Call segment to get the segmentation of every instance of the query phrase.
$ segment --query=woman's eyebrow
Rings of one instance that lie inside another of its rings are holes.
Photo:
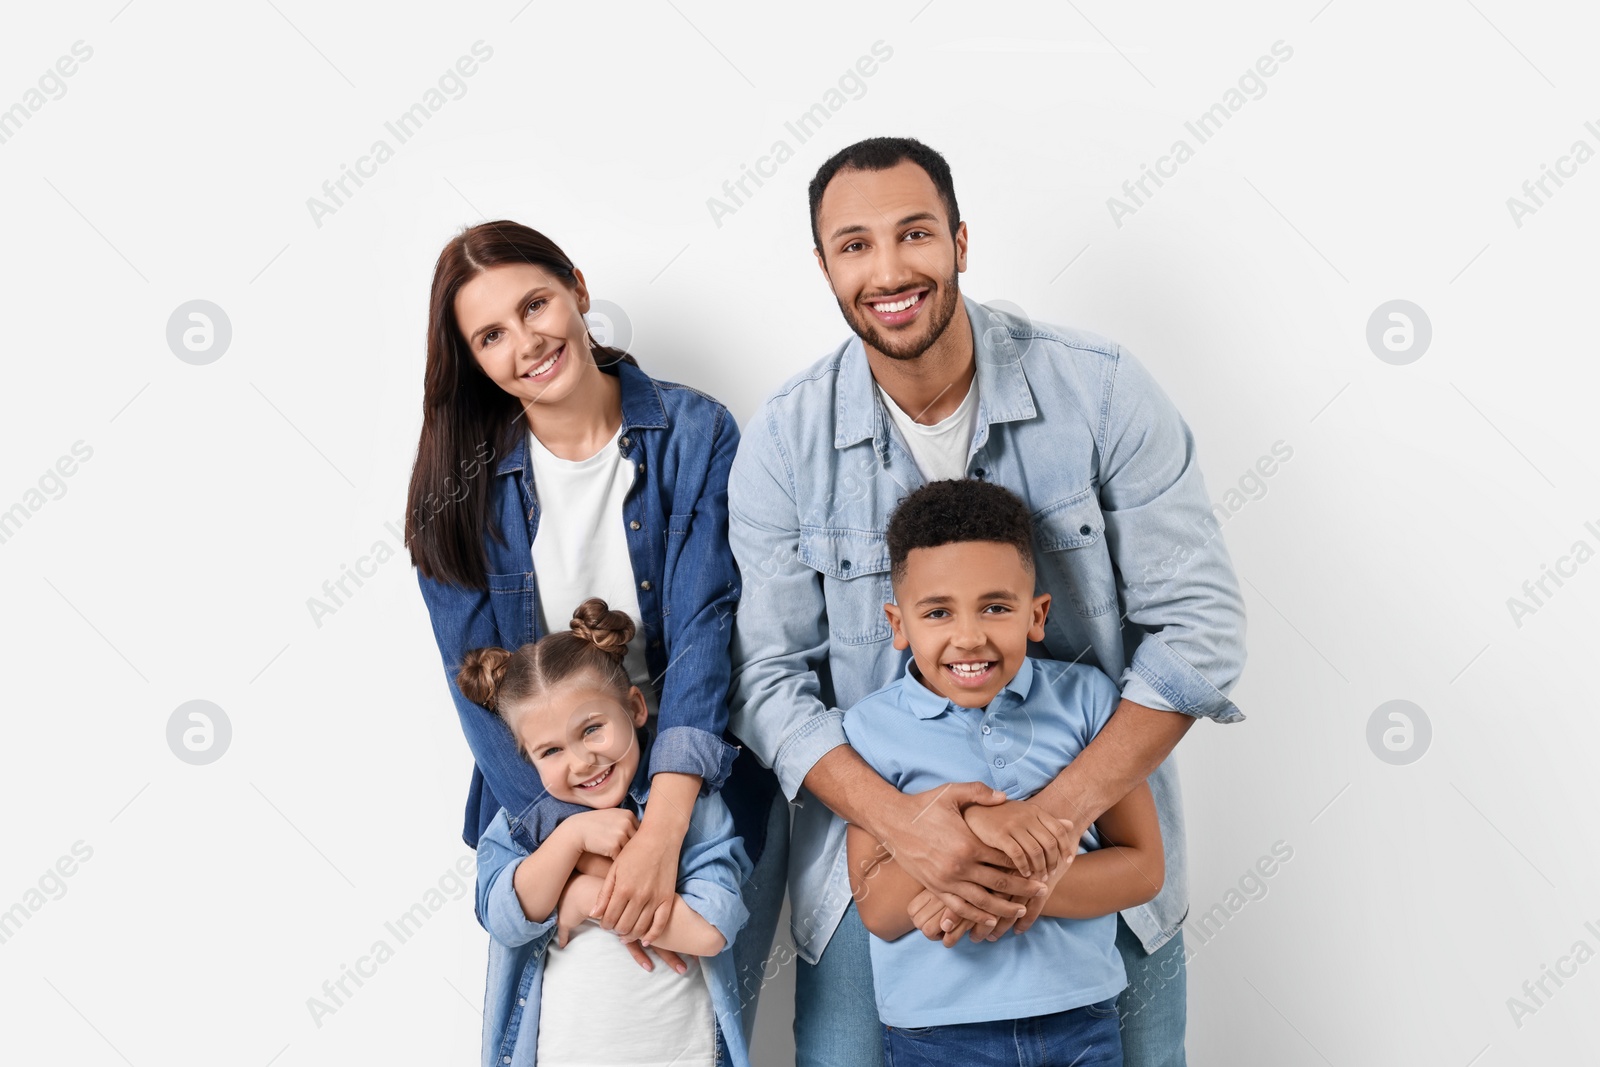
[[[492,322],[482,326],[468,337],[469,344],[474,343],[480,335],[488,330],[499,326],[498,322]],[[515,304],[519,308],[526,304],[543,286],[536,286],[522,296]]]

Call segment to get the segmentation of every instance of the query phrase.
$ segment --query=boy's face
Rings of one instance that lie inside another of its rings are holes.
[[[1033,595],[1034,575],[1014,545],[979,541],[910,550],[902,577],[894,585],[897,604],[885,604],[897,649],[910,649],[925,686],[961,707],[984,708],[1017,673],[1026,655],[1028,640],[1042,641],[1050,598],[1048,594]]]

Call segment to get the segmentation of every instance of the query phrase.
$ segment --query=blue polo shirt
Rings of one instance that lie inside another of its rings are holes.
[[[843,717],[848,742],[879,774],[903,793],[917,793],[951,782],[984,781],[1014,800],[1026,799],[1045,786],[1087,745],[1113,713],[1121,696],[1114,682],[1097,667],[1029,658],[985,709],[962,708],[924,686],[911,660],[901,678],[857,702]],[[994,943],[963,939],[950,949],[915,930],[890,943],[871,935],[870,950],[878,1012],[883,1023],[901,1028],[1026,1018],[1100,1002],[1120,992],[1128,982],[1115,942],[1116,914],[1090,919],[1041,918],[1024,934],[1009,933]],[[1093,827],[1084,832],[1081,852],[1100,847]]]

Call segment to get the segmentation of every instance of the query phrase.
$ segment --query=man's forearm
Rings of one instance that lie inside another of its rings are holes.
[[[886,781],[849,745],[839,745],[826,752],[813,766],[804,779],[804,787],[847,822],[861,827],[879,841],[889,838],[880,820],[896,803],[904,799],[902,794]]]
[[[1057,817],[1071,822],[1080,834],[1154,771],[1170,753],[1196,720],[1189,715],[1152,709],[1123,699],[1111,718],[1079,756],[1070,762],[1051,783],[1030,799]]]

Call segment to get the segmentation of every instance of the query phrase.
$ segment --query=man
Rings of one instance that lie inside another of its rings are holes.
[[[983,929],[1025,938],[1042,902],[1035,897],[1020,920],[1009,897],[1029,892],[1029,881],[975,837],[960,814],[967,805],[992,802],[991,783],[959,783],[907,797],[885,782],[846,744],[841,712],[904,671],[882,606],[891,599],[885,521],[900,497],[928,481],[962,476],[994,481],[1022,495],[1035,519],[1039,588],[1054,599],[1038,656],[1093,663],[1120,682],[1121,703],[1099,736],[1030,802],[1073,826],[1072,840],[1147,777],[1155,797],[1167,856],[1165,884],[1153,901],[1119,915],[1117,943],[1131,983],[1118,1000],[1128,1065],[1183,1065],[1185,846],[1173,748],[1198,716],[1231,723],[1244,717],[1227,697],[1244,663],[1242,600],[1196,463],[1192,435],[1176,410],[1139,364],[1115,344],[1087,333],[1026,323],[963,298],[958,288],[969,245],[945,159],[914,139],[874,138],[849,146],[822,165],[809,189],[816,258],[855,337],[777,391],[749,423],[729,477],[730,537],[744,583],[735,629],[732,729],[776,774],[796,806],[790,856],[791,925],[799,952],[796,1005],[797,1062],[831,1066],[881,1063],[866,934],[849,895],[845,823],[857,823],[890,851],[901,868],[944,901],[950,921],[999,919]]]

